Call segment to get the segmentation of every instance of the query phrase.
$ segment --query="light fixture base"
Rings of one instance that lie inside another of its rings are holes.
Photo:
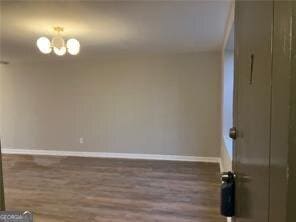
[[[57,27],[53,27],[54,31],[57,31],[55,32],[59,33],[64,31],[64,28],[59,26],[55,26]]]

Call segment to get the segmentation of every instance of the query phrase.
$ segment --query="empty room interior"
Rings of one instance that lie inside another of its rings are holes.
[[[251,30],[250,26],[243,27],[247,15],[243,10],[248,7],[247,3],[236,11],[235,2],[231,0],[211,1],[61,1],[32,1],[2,0],[0,19],[0,129],[2,160],[1,191],[1,209],[12,212],[29,212],[36,222],[79,222],[83,221],[116,222],[136,221],[141,222],[221,222],[233,216],[230,203],[223,209],[223,183],[229,198],[235,193],[230,181],[236,176],[232,172],[233,159],[236,154],[237,171],[260,173],[272,182],[272,154],[268,153],[270,171],[251,170],[251,164],[263,159],[259,156],[253,162],[245,152],[233,153],[234,141],[237,135],[234,127],[234,109],[247,111],[238,113],[237,121],[242,120],[241,114],[254,115],[250,99],[247,108],[238,102],[234,108],[235,97],[244,100],[247,90],[256,90],[257,84],[261,87],[256,98],[267,98],[260,95],[265,88],[258,82],[264,78],[257,78],[257,66],[268,67],[259,57],[270,58],[257,52],[258,46],[247,59],[246,69],[251,69],[252,78],[244,89],[243,77],[237,80],[239,93],[235,94],[235,43],[244,45],[244,30]],[[266,1],[264,6],[258,6],[253,12],[258,21],[257,30],[265,31],[268,17],[276,29],[276,13],[289,7],[277,8]],[[260,116],[261,108],[273,107],[262,102],[258,107],[258,115],[252,120],[239,122],[241,126],[251,130],[253,126],[267,126],[263,120],[273,120],[273,109],[267,111],[271,113]],[[272,131],[262,129],[257,137],[246,141],[251,147],[253,141],[258,141],[263,150],[263,132]],[[266,222],[261,214],[251,211],[250,217],[262,218],[258,220],[237,220],[244,222]],[[264,200],[265,191],[272,192],[272,185],[263,191],[260,199]],[[265,46],[264,34],[255,37]],[[271,15],[258,20],[260,14],[266,14],[270,8]],[[258,208],[255,201],[250,197],[251,206]],[[235,22],[237,11],[242,16]],[[238,147],[243,145],[243,140],[238,139]],[[285,86],[288,95],[293,89]],[[235,23],[240,25],[237,36]],[[277,64],[273,53],[273,64]],[[287,130],[290,121],[287,117]],[[245,49],[241,47],[241,56]],[[262,95],[267,96],[268,89]],[[273,198],[269,198],[271,206]]]

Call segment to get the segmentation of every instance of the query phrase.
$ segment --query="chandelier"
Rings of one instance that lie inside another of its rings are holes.
[[[73,38],[69,39],[65,42],[65,41],[61,34],[64,30],[64,28],[62,27],[54,27],[54,31],[56,32],[56,35],[52,37],[51,41],[46,37],[42,37],[38,38],[37,43],[36,41],[37,46],[41,53],[45,54],[49,54],[53,51],[56,55],[61,56],[65,55],[67,52],[72,55],[76,55],[79,53],[80,49],[80,45],[79,41]]]

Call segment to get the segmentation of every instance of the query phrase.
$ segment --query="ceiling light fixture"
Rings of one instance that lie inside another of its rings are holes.
[[[54,27],[54,32],[55,30],[56,34],[51,40],[51,41],[46,37],[39,37],[36,43],[39,50],[44,54],[48,54],[52,52],[53,51],[56,55],[61,56],[65,55],[67,51],[70,55],[77,55],[80,51],[80,45],[79,41],[73,38],[69,39],[65,44],[65,41],[61,34],[62,31],[63,33],[64,28],[62,27]]]

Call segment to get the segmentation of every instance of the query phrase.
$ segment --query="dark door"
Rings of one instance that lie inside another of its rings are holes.
[[[270,144],[271,95],[272,53],[273,15],[273,2],[269,1],[237,1],[236,6],[236,19],[235,23],[236,37],[235,80],[234,124],[237,129],[237,138],[234,143],[234,170],[237,175],[237,194],[236,213],[238,222],[268,222],[269,198],[269,166]]]

